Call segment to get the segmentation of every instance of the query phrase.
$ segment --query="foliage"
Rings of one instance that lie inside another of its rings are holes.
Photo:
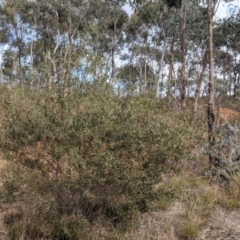
[[[107,93],[98,96],[74,91],[64,98],[55,90],[51,92],[43,90],[38,92],[24,89],[15,89],[5,93],[4,105],[6,114],[3,124],[1,149],[5,153],[5,157],[16,164],[21,170],[15,171],[15,177],[20,180],[17,185],[13,187],[14,194],[19,191],[20,185],[26,186],[25,200],[35,206],[35,211],[29,210],[28,214],[38,222],[51,226],[56,220],[79,213],[89,224],[101,218],[115,226],[126,226],[127,222],[133,217],[135,211],[146,211],[151,207],[151,203],[159,197],[157,193],[153,191],[153,185],[159,182],[161,173],[177,170],[177,163],[190,151],[186,144],[188,134],[190,130],[186,131],[184,120],[172,121],[171,113],[166,114],[167,105],[149,96],[143,96],[128,98],[117,98]],[[52,227],[50,235],[56,230]],[[52,215],[51,220],[46,216]],[[41,223],[38,228],[42,227]],[[60,227],[60,231],[64,230]]]
[[[86,81],[110,83],[113,87],[120,86],[126,92],[148,93],[157,92],[157,88],[161,88],[161,98],[167,94],[172,97],[177,97],[182,90],[177,80],[180,76],[179,66],[182,65],[181,58],[181,31],[182,1],[178,0],[154,1],[117,1],[73,1],[69,3],[63,0],[55,1],[51,0],[47,2],[41,0],[31,1],[6,0],[0,5],[1,17],[0,27],[1,31],[2,61],[0,70],[1,82],[12,84],[23,84],[35,89],[42,87],[52,88],[57,86],[62,87],[66,95],[68,89]],[[239,83],[239,63],[238,59],[239,51],[238,41],[239,29],[239,15],[237,13],[225,19],[215,19],[214,36],[215,63],[218,68],[221,85],[219,90],[235,96],[239,95],[238,87]],[[188,82],[186,91],[191,97],[197,85],[196,81],[202,65],[201,60],[207,46],[207,8],[190,0],[188,6],[186,24],[186,60],[188,64]]]

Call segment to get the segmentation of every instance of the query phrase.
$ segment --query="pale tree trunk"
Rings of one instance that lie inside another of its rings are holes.
[[[232,73],[230,70],[229,75],[229,95],[232,96]]]
[[[207,62],[208,58],[208,48],[207,48],[203,57],[202,64],[202,68],[198,79],[197,86],[195,93],[194,105],[193,114],[193,120],[196,120],[197,115],[198,103],[199,98],[202,84],[203,78],[207,65],[208,61]]]
[[[1,77],[0,83],[4,83],[4,77],[3,71],[2,67],[3,69],[2,65],[2,61],[0,61],[0,79]]]
[[[113,45],[111,49],[111,66],[112,70],[111,75],[110,84],[113,84],[114,83],[115,75],[115,50],[116,44],[115,29],[114,32],[114,39],[112,43]]]
[[[159,65],[158,76],[157,84],[156,89],[156,97],[159,97],[159,91],[162,75],[163,64],[166,50],[167,41],[165,33],[165,30],[163,24],[162,18],[162,14],[160,14],[160,23],[161,31],[163,38],[164,43],[163,44],[163,48],[161,57]]]
[[[142,64],[140,63],[137,65],[139,70],[140,85],[140,91],[141,93],[144,92],[145,88],[144,90],[144,86],[143,73]]]
[[[0,65],[0,76],[1,76],[1,80],[0,80],[0,83],[4,83],[4,75],[3,75],[2,66]],[[0,63],[1,64],[1,63]]]
[[[209,57],[209,81],[208,90],[209,94],[208,109],[207,114],[208,112],[208,126],[209,146],[209,161],[210,165],[214,165],[215,163],[215,159],[212,153],[212,148],[215,143],[215,138],[214,134],[215,126],[215,117],[214,113],[215,103],[214,99],[215,91],[214,70],[213,46],[213,11],[212,0],[208,0],[208,37]]]
[[[222,94],[225,96],[227,96],[228,92],[228,83],[227,85],[228,81],[226,81],[226,73],[225,64],[223,67],[223,73],[222,71],[223,77],[223,87],[222,85],[223,89]]]
[[[33,74],[33,57],[34,59],[33,54],[33,48],[34,42],[32,38],[30,45],[30,68],[31,78]],[[34,18],[34,31],[36,31],[37,27],[37,21],[35,16]],[[31,87],[33,87],[33,81],[31,81]]]
[[[110,83],[111,85],[114,81],[115,73],[115,47],[113,46],[111,50],[111,69],[112,67],[111,78]]]
[[[239,79],[238,70],[236,69],[233,70],[234,79],[233,94],[234,97],[237,97],[237,93],[239,88]],[[235,66],[237,66],[237,52],[235,55]]]
[[[49,58],[51,58],[51,44],[50,33],[49,29],[51,29],[50,27],[49,16],[47,12],[46,11],[45,16],[47,21],[46,24],[46,33],[44,37],[44,41],[45,49],[44,48],[45,54],[45,59],[46,77],[48,89],[51,89],[52,82],[51,81],[51,74],[49,62]]]
[[[134,75],[133,62],[134,58],[134,54],[132,51],[129,61],[129,66],[131,66],[131,72],[130,70],[129,74],[128,91],[127,89],[128,93],[130,89],[130,86],[132,89],[133,84],[134,80],[133,82]],[[139,93],[143,92],[142,91],[141,86],[141,80],[139,83]],[[133,47],[134,46],[134,42],[131,46]]]
[[[52,68],[54,76],[53,80],[50,83],[49,81],[49,85],[48,87],[50,91],[52,87],[52,83],[58,83],[58,77],[56,61],[55,58],[56,60],[56,53],[59,47],[60,31],[59,26],[58,24],[57,30],[58,28],[57,33],[57,39],[55,47],[53,53],[53,57],[51,56],[51,52],[48,56],[50,61],[52,65]],[[57,11],[56,14],[56,15],[59,22],[59,17]]]
[[[145,38],[144,43],[144,83],[146,87],[147,92],[149,89],[149,83],[147,81],[147,38]]]
[[[111,53],[111,69],[112,67],[111,71],[112,69],[111,75],[110,84],[113,84],[115,79],[115,67],[116,69],[115,63],[115,59],[116,43],[116,20],[114,23],[113,36],[112,40]]]
[[[168,85],[168,98],[171,99],[173,98],[172,84],[173,78],[173,68],[174,52],[174,36],[171,43],[170,51],[170,55],[169,68]]]
[[[71,16],[68,16],[68,28],[67,32],[68,36],[68,48],[67,46],[65,57],[66,67],[63,85],[63,93],[64,97],[68,95],[70,84],[71,78],[71,74],[72,56],[73,44],[72,27],[72,20]]]
[[[174,81],[174,82],[173,86],[174,84],[173,89],[173,97],[175,101],[177,98],[177,79],[174,67],[174,65],[172,65],[172,73]]]
[[[182,0],[181,19],[181,61],[182,65],[181,70],[181,112],[184,113],[186,106],[186,26],[187,8],[187,0]]]

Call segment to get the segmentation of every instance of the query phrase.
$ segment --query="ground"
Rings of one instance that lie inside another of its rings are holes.
[[[213,214],[209,221],[207,225],[203,230],[198,240],[239,240],[240,238],[240,210],[228,211],[230,210],[217,209]]]
[[[126,239],[139,240],[151,239],[152,240],[181,240],[185,238],[178,235],[180,223],[182,216],[185,212],[185,210],[181,203],[175,202],[170,208],[166,210],[162,210],[144,214],[141,218],[139,228],[136,230],[128,234]],[[229,211],[218,208],[214,211],[212,215],[209,219],[207,225],[203,229],[197,238],[193,239],[200,240],[240,240],[240,210],[233,210]]]

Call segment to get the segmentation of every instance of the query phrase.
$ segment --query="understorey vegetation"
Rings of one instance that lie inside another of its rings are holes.
[[[59,88],[49,90],[43,89],[36,91],[25,87],[1,88],[1,152],[7,163],[1,174],[2,185],[0,195],[2,204],[8,206],[11,210],[4,214],[3,221],[8,239],[145,239],[160,236],[162,231],[168,237],[174,236],[178,239],[196,239],[216,208],[237,209],[240,205],[240,190],[238,164],[239,132],[237,123],[225,123],[216,128],[216,140],[213,155],[218,163],[209,170],[208,153],[208,138],[206,122],[206,114],[200,114],[197,120],[192,121],[191,108],[182,116],[177,102],[172,102],[167,99],[158,99],[149,94],[133,96],[118,96],[108,87],[100,94],[95,92],[96,86],[88,85],[86,89],[74,88],[65,97]],[[176,215],[173,220],[167,220],[173,213],[166,215],[176,204],[180,204],[183,209],[180,215]],[[155,212],[163,216],[161,220],[150,220]],[[158,228],[147,221],[156,221]],[[169,227],[174,230],[169,233]]]
[[[126,230],[132,222],[136,213],[149,211],[163,197],[169,197],[167,191],[154,191],[154,186],[160,182],[162,174],[180,171],[179,162],[188,155],[193,144],[191,137],[193,133],[193,127],[187,127],[188,120],[180,117],[176,122],[167,104],[150,96],[125,97],[119,98],[107,93],[97,96],[89,92],[74,91],[67,96],[63,98],[58,91],[32,91],[22,88],[6,91],[2,100],[5,115],[2,123],[1,142],[1,147],[5,157],[11,164],[11,172],[4,184],[6,199],[13,201],[21,201],[26,205],[19,221],[10,222],[10,235],[22,234],[25,239],[32,239],[36,237],[63,239],[78,239],[88,235],[88,228],[100,220],[114,228]]]

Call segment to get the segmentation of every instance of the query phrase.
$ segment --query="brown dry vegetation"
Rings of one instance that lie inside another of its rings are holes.
[[[217,120],[218,124],[224,123],[227,122],[235,122],[235,121],[239,122],[240,120],[240,112],[232,110],[233,109],[219,107],[219,109],[217,111]]]
[[[68,98],[52,100],[48,93],[38,94],[18,89],[2,93],[2,112],[1,149],[7,162],[2,160],[1,191],[0,239],[130,239],[134,240],[149,239],[177,240],[186,239],[240,239],[239,219],[240,195],[240,176],[236,172],[224,186],[217,177],[210,175],[207,156],[204,151],[206,126],[203,114],[195,124],[190,121],[190,114],[181,117],[163,101],[157,101],[148,96],[143,96],[130,99],[118,100],[108,95],[102,97],[73,95]],[[228,120],[238,120],[230,109],[218,111]]]
[[[232,107],[223,107],[217,106],[215,110],[215,114],[216,122],[218,125],[223,123],[230,122],[240,122],[240,112],[231,108]],[[198,118],[201,118],[205,120],[207,116],[206,117],[207,109],[207,105],[199,105],[198,110]]]

